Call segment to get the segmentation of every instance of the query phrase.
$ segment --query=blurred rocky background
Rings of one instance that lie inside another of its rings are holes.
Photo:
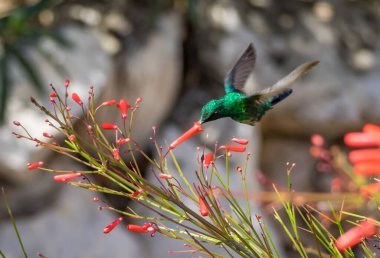
[[[0,185],[5,188],[27,250],[32,258],[38,251],[50,257],[165,257],[168,249],[182,249],[181,243],[170,240],[170,246],[163,237],[150,238],[132,235],[120,229],[106,236],[100,231],[116,216],[105,211],[99,212],[90,201],[93,194],[53,183],[50,175],[26,171],[26,163],[32,160],[42,160],[55,167],[73,167],[77,166],[12,137],[12,120],[20,120],[36,135],[49,128],[42,128],[44,117],[28,102],[31,95],[48,104],[49,83],[63,89],[64,79],[71,79],[72,89],[83,95],[87,93],[89,85],[94,85],[99,101],[114,98],[126,97],[132,102],[138,97],[143,97],[143,103],[136,121],[136,137],[139,142],[147,142],[153,125],[157,126],[159,135],[170,142],[199,119],[200,109],[209,99],[221,97],[224,93],[222,83],[226,72],[250,42],[254,43],[258,56],[254,72],[248,83],[249,90],[259,90],[271,85],[302,63],[311,60],[320,60],[321,64],[298,82],[292,95],[267,114],[259,125],[252,127],[238,124],[230,119],[223,119],[204,125],[209,137],[199,137],[178,150],[176,154],[185,167],[193,168],[195,146],[204,144],[211,148],[216,140],[222,143],[233,136],[249,138],[253,157],[251,187],[257,191],[255,172],[260,170],[279,184],[286,182],[286,162],[296,162],[292,186],[299,191],[323,191],[329,188],[329,175],[316,174],[315,163],[308,152],[310,135],[320,133],[332,144],[340,144],[344,132],[359,130],[364,122],[380,123],[380,35],[380,2],[376,0],[359,1],[233,0],[208,1],[190,0],[67,0],[0,0],[0,119]],[[21,257],[21,251],[4,209],[4,203],[0,200],[0,249],[9,257]],[[119,208],[128,205],[120,200],[110,200]],[[284,249],[291,249],[284,239]],[[109,118],[111,114],[104,113],[104,117]],[[262,212],[257,205],[257,213]]]

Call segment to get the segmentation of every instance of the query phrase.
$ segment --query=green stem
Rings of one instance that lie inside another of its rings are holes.
[[[26,252],[20,235],[13,215],[8,202],[6,198],[6,196],[4,188],[1,188],[3,197],[4,203],[7,209],[8,213],[10,217],[11,223],[15,232],[19,243],[24,256],[26,258],[28,257]]]

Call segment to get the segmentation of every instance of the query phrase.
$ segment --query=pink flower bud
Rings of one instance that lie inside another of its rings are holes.
[[[311,137],[311,143],[316,146],[319,146],[320,147],[324,145],[324,138],[319,134],[313,134]]]
[[[229,152],[245,152],[246,148],[247,147],[241,146],[237,146],[227,145],[223,145],[218,148],[220,149],[224,149]]]
[[[77,93],[72,93],[72,98],[77,104],[82,105],[83,105],[83,103],[81,99]]]
[[[73,142],[77,139],[76,138],[75,135],[70,135],[69,138],[70,141]]]
[[[92,200],[92,202],[98,202],[101,200],[97,197],[93,197]]]
[[[123,139],[118,139],[116,142],[117,145],[123,145],[131,140],[128,138],[121,138]]]
[[[209,165],[214,163],[214,155],[211,153],[209,153],[205,155],[204,160],[204,166],[206,169],[210,166]]]
[[[16,126],[20,126],[21,124],[21,123],[17,121],[13,121],[13,124]]]
[[[171,179],[174,177],[172,175],[161,173],[159,176],[160,178],[165,179]]]
[[[131,197],[134,198],[141,194],[143,191],[141,188],[131,194]]]
[[[120,217],[114,221],[110,224],[104,228],[103,233],[106,234],[110,233],[116,226],[120,224],[120,223],[123,219],[124,218]]]
[[[69,87],[70,81],[71,80],[66,80],[65,83],[65,87]]]
[[[102,128],[105,130],[114,130],[118,129],[118,125],[117,124],[109,123],[102,123]]]
[[[53,135],[46,132],[43,132],[43,136],[47,138],[54,138],[54,136]]]
[[[33,170],[38,168],[42,166],[44,163],[43,161],[39,161],[41,162],[33,163],[29,163],[28,162],[27,167],[29,170]]]
[[[53,99],[57,97],[59,95],[54,91],[52,91],[49,95],[50,99]]]
[[[140,103],[142,100],[141,96],[140,98],[139,96],[136,100],[136,103]]]
[[[114,148],[112,152],[113,152],[114,159],[117,161],[121,160],[120,159],[120,157],[119,150],[116,148]]]
[[[244,139],[232,138],[231,141],[235,142],[242,145],[246,145],[250,142],[246,139]]]
[[[107,106],[112,106],[116,104],[116,100],[108,100],[110,101],[106,101],[101,104],[102,107]]]
[[[198,198],[199,208],[200,206],[200,212],[202,216],[208,216],[209,213],[208,208],[204,200],[200,195]]]
[[[59,182],[66,182],[70,180],[78,178],[83,176],[83,174],[81,173],[66,173],[68,174],[63,174],[54,176],[54,181]]]

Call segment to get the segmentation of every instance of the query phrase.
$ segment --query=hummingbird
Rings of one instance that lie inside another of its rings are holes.
[[[275,105],[290,95],[293,91],[291,88],[295,81],[319,63],[319,61],[313,61],[305,63],[299,66],[289,74],[270,87],[250,95],[246,94],[242,88],[254,67],[256,59],[256,52],[252,42],[243,53],[232,68],[227,74],[224,81],[225,94],[223,98],[211,100],[202,107],[199,123],[201,124],[221,118],[229,117],[236,121],[244,124],[253,125],[261,120],[264,114]]]

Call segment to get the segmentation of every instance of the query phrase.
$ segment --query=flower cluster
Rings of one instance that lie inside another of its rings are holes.
[[[216,148],[214,153],[202,153],[202,158],[198,160],[200,166],[196,171],[197,181],[189,182],[187,177],[180,167],[173,152],[178,146],[204,130],[198,121],[193,126],[169,145],[165,153],[155,138],[156,126],[151,127],[155,136],[149,138],[158,151],[158,160],[152,159],[134,139],[132,130],[134,113],[138,110],[142,98],[137,98],[133,106],[125,99],[105,101],[95,107],[94,89],[90,86],[88,98],[84,98],[75,92],[70,93],[70,81],[66,81],[63,96],[51,85],[52,90],[49,95],[51,106],[50,110],[32,98],[32,103],[47,116],[45,121],[55,132],[44,132],[40,138],[32,136],[20,122],[15,121],[14,125],[22,129],[24,133],[13,132],[16,138],[32,141],[39,147],[45,148],[70,158],[84,165],[84,169],[75,171],[51,169],[47,163],[42,161],[27,164],[29,170],[42,170],[49,173],[54,173],[53,181],[79,187],[98,192],[123,196],[156,213],[156,217],[147,217],[134,211],[132,206],[125,210],[117,210],[99,197],[94,197],[92,201],[102,203],[97,210],[109,210],[119,213],[119,217],[104,228],[103,233],[108,234],[127,218],[140,219],[144,224],[127,224],[127,231],[135,233],[149,233],[152,237],[157,233],[189,243],[192,252],[198,252],[212,256],[219,256],[208,250],[207,245],[223,246],[228,252],[247,257],[254,256],[267,256],[274,251],[262,241],[259,236],[263,236],[269,241],[270,237],[264,227],[258,233],[252,222],[249,206],[248,192],[245,197],[247,209],[243,209],[229,190],[230,179],[228,161],[232,152],[245,153],[248,142],[246,139],[232,138],[227,144]],[[159,184],[149,182],[142,175],[136,157],[144,159],[152,165],[150,173],[154,173]],[[120,122],[111,120],[105,121],[97,121],[97,113],[106,108],[116,108]],[[99,184],[91,175],[96,175],[110,181],[118,187],[114,189]],[[227,166],[220,171],[214,161],[225,156]],[[245,169],[238,167],[237,171],[242,175],[242,183],[245,189]],[[178,171],[169,171],[167,162],[173,162]],[[60,138],[54,135],[64,135],[64,143],[53,141]],[[78,105],[82,114],[76,114],[74,110],[79,110],[72,105]],[[174,227],[168,226],[166,222],[174,223]],[[229,205],[223,204],[225,199]],[[218,156],[217,151],[223,152]]]
[[[317,168],[320,172],[332,174],[331,187],[331,193],[335,193],[349,194],[353,193],[362,197],[362,201],[353,196],[352,201],[356,199],[358,204],[368,204],[371,206],[379,201],[380,193],[380,183],[379,179],[380,173],[380,126],[372,124],[365,124],[361,132],[351,132],[344,135],[344,142],[347,147],[355,149],[349,151],[348,156],[349,163],[347,163],[343,153],[335,147],[330,150],[325,145],[325,141],[321,135],[313,135],[311,139],[312,145],[310,152],[318,161]],[[342,252],[361,243],[365,238],[372,237],[377,234],[379,225],[372,219],[368,219],[344,233],[336,240],[335,244],[338,250]],[[349,209],[359,210],[361,206],[351,206]]]
[[[63,183],[101,193],[117,195],[139,204],[156,214],[148,217],[129,207],[125,210],[118,210],[99,197],[92,198],[93,202],[101,203],[97,210],[109,210],[119,214],[117,218],[104,228],[103,233],[108,234],[128,219],[137,219],[142,222],[135,224],[127,224],[126,228],[129,232],[147,234],[153,237],[158,233],[170,238],[182,240],[188,249],[169,253],[198,253],[212,257],[223,257],[209,249],[210,244],[222,247],[231,256],[254,257],[278,257],[279,253],[264,222],[263,215],[252,214],[250,206],[253,198],[275,200],[271,208],[277,221],[282,225],[298,253],[303,257],[307,257],[309,250],[327,256],[326,252],[335,257],[341,257],[340,253],[361,242],[363,238],[377,235],[379,223],[370,219],[341,235],[335,243],[331,243],[332,236],[314,214],[319,212],[314,204],[306,205],[307,199],[292,189],[289,178],[288,187],[278,188],[262,174],[260,182],[276,189],[276,194],[251,193],[246,186],[247,169],[251,154],[246,152],[247,139],[232,137],[225,145],[216,145],[213,152],[206,152],[198,147],[196,157],[198,164],[195,170],[196,180],[189,182],[188,171],[182,170],[174,154],[174,149],[204,130],[199,122],[195,122],[193,126],[166,147],[161,146],[155,137],[157,128],[152,126],[153,134],[149,139],[157,151],[157,158],[153,158],[144,152],[140,144],[135,141],[133,133],[133,118],[143,98],[137,98],[133,104],[124,98],[117,100],[107,100],[96,106],[94,96],[94,89],[90,86],[88,98],[83,98],[73,91],[70,95],[70,81],[66,80],[63,97],[53,86],[49,95],[51,106],[50,110],[32,98],[32,103],[47,116],[45,121],[54,132],[42,132],[42,137],[33,137],[20,122],[14,120],[14,125],[22,129],[23,133],[13,132],[16,138],[32,141],[37,147],[43,147],[72,159],[83,165],[83,169],[75,171],[51,169],[46,161],[36,161],[27,164],[27,170],[42,170],[49,173],[54,173],[53,180],[58,183]],[[335,152],[328,149],[322,136],[313,135],[310,153],[318,159],[318,171],[332,173],[332,192],[337,193],[359,192],[366,200],[374,200],[379,191],[379,183],[370,182],[371,178],[379,175],[379,160],[380,127],[373,125],[366,125],[361,133],[346,134],[345,141],[348,147],[365,147],[365,149],[353,150],[348,156],[354,167],[352,171],[342,169]],[[230,159],[233,155],[245,155],[245,163],[235,168],[241,178],[241,188],[243,193],[232,193],[230,187]],[[299,235],[296,217],[297,212],[307,226],[307,230],[327,249],[321,252],[318,245],[314,248],[306,248]],[[151,169],[146,173],[153,173],[157,182],[151,182],[144,178],[138,162],[138,158],[151,164]],[[110,115],[105,121],[97,121],[97,114],[106,108],[115,109],[118,119],[112,120]],[[281,218],[274,207],[285,209],[291,228]],[[111,188],[100,184],[94,179],[93,175],[107,180],[117,187]],[[289,163],[287,171],[289,177],[295,165]],[[218,159],[226,159],[222,167],[215,163]],[[328,218],[333,223],[340,225],[340,218],[333,219]],[[175,170],[169,169],[169,163],[173,163]],[[73,110],[81,109],[81,114],[76,114]],[[63,134],[65,142],[58,142]],[[364,176],[369,180],[355,180]],[[316,197],[311,193],[307,198]],[[307,213],[306,217],[301,209]]]
[[[372,124],[365,124],[362,132],[357,132],[347,133],[344,138],[344,142],[348,148],[357,148],[350,151],[348,155],[348,160],[352,164],[344,163],[343,155],[337,148],[329,149],[325,146],[324,139],[319,135],[313,135],[311,139],[312,145],[310,152],[318,161],[317,168],[320,172],[329,173],[333,176],[331,183],[331,192],[335,193],[342,192],[356,192],[367,198],[376,198],[380,190],[380,182],[376,182],[377,178],[380,174],[380,147],[380,127]]]

